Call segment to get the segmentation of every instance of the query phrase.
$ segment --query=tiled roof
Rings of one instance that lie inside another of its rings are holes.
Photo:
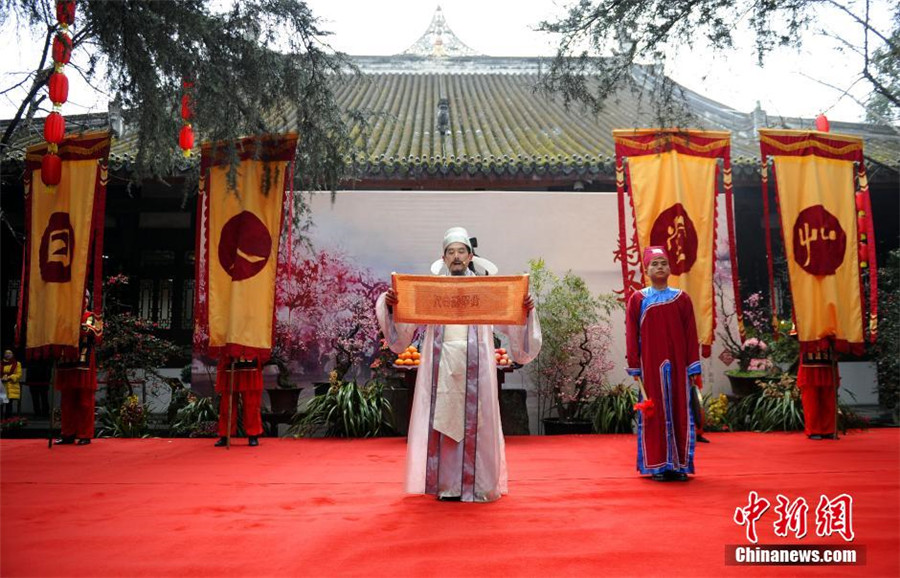
[[[450,188],[572,185],[575,181],[611,183],[614,178],[614,154],[612,130],[652,126],[652,116],[638,111],[638,99],[624,91],[596,115],[577,105],[566,108],[560,99],[535,92],[541,59],[476,57],[439,59],[404,56],[386,57],[356,57],[363,73],[336,86],[337,102],[346,112],[363,111],[369,119],[366,126],[356,125],[352,128],[359,150],[355,158],[348,158],[356,184],[402,188],[424,186],[423,180]],[[693,128],[731,131],[735,180],[757,180],[759,151],[757,127],[812,129],[813,119],[766,117],[762,111],[743,113],[687,90],[687,100],[698,122]],[[900,162],[900,135],[890,128],[854,123],[831,122],[833,131],[862,137],[869,163],[895,180]],[[127,132],[123,138],[114,140],[111,153],[112,167],[119,168],[133,160],[136,135]],[[106,114],[66,117],[69,130],[103,128],[107,122]],[[22,136],[2,159],[21,159],[24,147],[42,140],[40,133]],[[439,105],[443,97],[449,106],[446,125],[441,125]],[[173,161],[177,169],[186,167],[176,146],[173,134]],[[643,69],[635,69],[636,80],[643,84],[652,80]]]
[[[560,99],[535,92],[538,73],[521,71],[482,73],[446,69],[445,63],[433,63],[430,70],[419,72],[398,72],[397,57],[390,58],[391,65],[372,56],[361,64],[364,72],[392,66],[393,72],[369,72],[338,87],[338,101],[345,110],[365,110],[373,114],[365,130],[356,126],[357,144],[362,151],[354,160],[361,179],[446,178],[479,176],[508,179],[554,176],[570,181],[612,174],[614,154],[612,129],[652,127],[652,116],[639,111],[637,97],[624,91],[596,115],[578,105],[566,108]],[[813,119],[766,119],[763,113],[742,113],[687,90],[685,96],[698,122],[695,128],[732,131],[732,159],[737,171],[756,171],[760,154],[756,127],[812,128]],[[832,130],[864,137],[867,157],[895,169],[900,163],[900,135],[881,127],[849,123],[832,123]],[[445,129],[439,125],[439,102],[444,97],[449,104],[449,121]],[[487,57],[479,59],[486,69],[497,69]],[[409,66],[414,70],[428,67],[410,59]],[[649,81],[638,76],[639,83]]]

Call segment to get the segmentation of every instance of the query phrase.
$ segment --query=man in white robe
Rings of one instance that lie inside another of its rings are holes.
[[[486,502],[496,500],[508,491],[504,441],[501,425],[493,332],[495,328],[490,325],[428,325],[425,332],[415,389],[408,439],[406,489],[407,493],[436,495],[439,499]],[[443,257],[432,266],[432,273],[446,275],[474,275],[468,264],[497,273],[492,263],[473,255],[471,241],[465,229],[455,226],[446,232],[443,242]],[[531,297],[527,296],[522,305],[528,312],[525,326],[496,326],[497,331],[508,335],[511,360],[524,364],[536,358],[541,346],[540,325]],[[378,320],[389,347],[398,354],[412,341],[417,325],[394,322],[393,307],[398,301],[393,289],[379,296],[376,306]]]

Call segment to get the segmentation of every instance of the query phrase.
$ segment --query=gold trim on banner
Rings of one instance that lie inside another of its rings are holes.
[[[723,182],[726,187],[730,187],[732,184],[732,169],[728,168],[723,168]]]
[[[70,144],[64,144],[59,147],[58,155],[62,157],[67,154],[72,154],[86,156],[94,154],[106,147],[109,146],[109,140],[104,138],[91,147],[87,147],[79,146],[74,143]],[[26,161],[40,161],[47,150],[47,142],[27,148],[26,151]],[[101,138],[103,133],[93,133],[84,135],[77,135],[69,138],[78,140],[79,141],[94,138]]]
[[[681,135],[666,135],[654,139],[647,143],[619,136],[614,136],[616,143],[622,144],[631,148],[646,151],[655,151],[661,149],[666,144],[671,143],[685,147],[689,150],[696,152],[709,152],[716,149],[722,148],[730,144],[730,138],[727,137],[704,145],[700,145],[686,137]],[[692,136],[709,136],[708,134],[700,133],[696,133]]]
[[[108,168],[106,164],[101,162],[100,165],[100,182],[102,186],[106,186],[108,183]]]
[[[850,152],[858,151],[862,151],[863,145],[862,140],[855,140],[842,147],[833,147],[815,139],[808,139],[792,143],[784,143],[779,140],[766,135],[760,132],[760,140],[765,143],[780,151],[787,152],[791,152],[811,147],[837,155],[844,155]],[[847,142],[847,138],[853,137],[837,137],[839,138],[828,137],[830,140],[834,140]],[[800,136],[801,133],[793,136]]]

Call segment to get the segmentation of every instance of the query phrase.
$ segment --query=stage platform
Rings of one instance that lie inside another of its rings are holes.
[[[74,577],[441,576],[459,577],[662,576],[821,576],[900,577],[900,429],[874,429],[849,433],[838,441],[809,441],[801,434],[709,433],[712,444],[697,444],[697,475],[688,482],[652,482],[636,473],[634,435],[527,436],[507,438],[511,493],[491,505],[454,503],[403,494],[405,440],[263,439],[256,449],[239,439],[230,450],[214,448],[210,439],[100,439],[86,447],[66,446],[47,449],[46,440],[0,440],[0,574],[4,576]],[[757,523],[760,544],[855,546],[866,552],[864,566],[726,566],[726,547],[748,544],[744,528],[733,521],[735,509],[746,506],[752,490],[773,504]],[[844,493],[852,497],[852,543],[839,536],[817,537],[815,510],[823,493],[830,500]],[[807,536],[779,538],[774,533],[776,495],[805,499],[809,505]]]

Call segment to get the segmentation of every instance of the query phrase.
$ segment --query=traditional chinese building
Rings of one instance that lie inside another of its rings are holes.
[[[360,152],[349,162],[352,176],[340,188],[349,191],[471,191],[613,193],[616,189],[612,129],[652,126],[652,114],[641,108],[638,96],[624,91],[597,115],[577,105],[566,106],[561,99],[534,91],[546,60],[535,57],[492,57],[478,53],[456,37],[439,8],[424,34],[399,55],[353,57],[362,74],[337,87],[338,104],[348,112],[366,111],[368,125],[355,127]],[[166,182],[130,180],[136,135],[125,125],[113,141],[110,162],[104,256],[105,273],[127,273],[133,280],[131,302],[135,313],[159,323],[171,339],[189,345],[193,317],[194,203],[185,202],[183,171],[190,168],[173,163],[172,175]],[[770,117],[761,109],[743,113],[686,89],[682,92],[699,129],[731,131],[737,234],[741,280],[748,289],[765,289],[766,269],[762,222],[758,129],[765,127],[799,129],[813,128],[812,118]],[[898,245],[900,135],[891,127],[831,121],[832,131],[863,138],[874,209],[879,258]],[[24,215],[22,185],[24,148],[40,140],[39,134],[23,134],[2,156],[3,241],[2,246],[2,343],[11,343],[19,284]],[[66,117],[70,132],[121,125],[121,118],[112,113]],[[639,87],[657,82],[650,70],[638,66],[632,72]]]

